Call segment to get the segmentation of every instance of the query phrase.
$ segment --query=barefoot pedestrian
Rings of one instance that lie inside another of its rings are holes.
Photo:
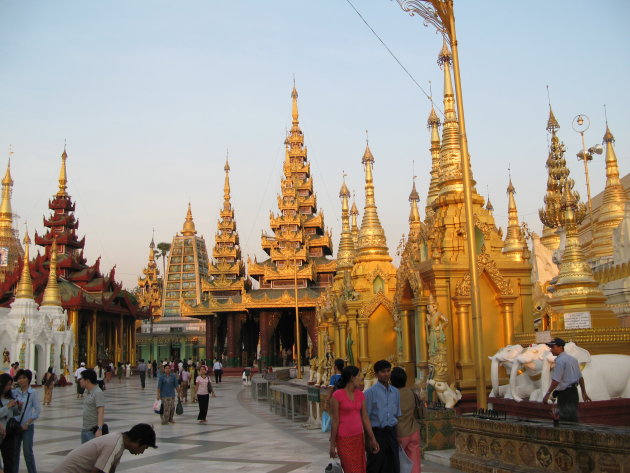
[[[173,419],[175,408],[175,394],[179,395],[179,385],[178,378],[175,374],[171,372],[171,368],[168,364],[164,366],[164,373],[159,377],[157,389],[157,399],[162,401],[163,411],[161,415],[161,422],[163,426],[169,423],[175,423]]]

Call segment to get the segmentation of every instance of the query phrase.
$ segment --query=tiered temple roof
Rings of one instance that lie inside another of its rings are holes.
[[[157,316],[161,315],[162,299],[162,280],[159,276],[160,272],[156,263],[155,246],[153,237],[149,246],[149,253],[147,267],[143,269],[143,277],[138,277],[138,286],[139,290],[137,296],[140,307],[150,310],[152,316]]]
[[[317,200],[313,190],[313,183],[303,135],[299,125],[297,100],[298,94],[294,86],[292,93],[292,126],[285,143],[286,148],[281,185],[281,192],[278,198],[279,214],[270,213],[270,226],[274,235],[263,234],[261,240],[262,246],[269,258],[262,262],[248,260],[249,275],[258,281],[261,289],[279,289],[294,286],[294,259],[298,267],[297,276],[299,287],[325,287],[331,284],[335,268],[335,262],[328,259],[333,249],[331,232],[325,229],[323,212],[317,210]]]
[[[126,292],[122,290],[122,284],[115,280],[115,267],[106,276],[100,273],[100,258],[91,266],[87,265],[83,253],[85,238],[79,240],[77,236],[78,222],[74,215],[75,205],[67,191],[66,161],[68,156],[64,148],[59,179],[59,189],[48,205],[53,214],[48,218],[44,218],[44,226],[48,229],[44,235],[35,234],[35,243],[44,248],[44,254],[38,254],[36,258],[30,262],[30,269],[36,301],[41,304],[46,286],[49,284],[51,255],[55,245],[56,249],[56,270],[62,307],[66,309],[94,309],[106,312],[139,315],[137,307]],[[17,283],[22,270],[21,264],[0,284],[1,304],[6,306],[14,297]]]
[[[208,269],[209,279],[202,281],[202,292],[208,292],[215,298],[225,298],[243,293],[251,285],[246,277],[244,264],[242,259],[238,233],[234,216],[234,210],[231,204],[231,191],[229,177],[230,167],[227,158],[224,168],[225,174],[223,206],[220,211],[220,218],[218,222],[211,262]]]

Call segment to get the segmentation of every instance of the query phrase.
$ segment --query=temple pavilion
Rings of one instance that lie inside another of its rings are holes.
[[[136,320],[143,315],[129,293],[121,289],[123,285],[115,280],[115,267],[106,276],[100,272],[100,257],[93,265],[88,265],[83,254],[85,237],[79,240],[77,233],[79,223],[75,216],[75,204],[67,191],[68,181],[66,167],[67,154],[65,148],[61,158],[58,190],[48,203],[51,214],[49,218],[44,218],[45,234],[41,235],[35,234],[35,243],[44,250],[28,263],[28,271],[23,270],[23,265],[16,266],[0,283],[0,307],[14,306],[20,299],[31,300],[29,291],[18,292],[18,283],[28,277],[32,280],[33,303],[28,306],[34,321],[43,318],[44,306],[58,307],[67,314],[65,323],[59,323],[58,327],[69,327],[72,332],[73,353],[65,355],[70,371],[81,361],[87,362],[88,366],[95,366],[97,360],[127,361],[135,363],[135,330]],[[44,351],[50,342],[42,342],[32,354],[32,358],[39,357],[38,371],[46,364]],[[60,357],[51,351],[50,366],[59,366]],[[10,203],[3,201],[2,208],[7,211],[0,216],[7,217],[10,211]],[[11,180],[8,168],[5,179],[7,186]],[[18,361],[17,354],[10,353],[11,360]],[[52,293],[46,288],[59,286]],[[38,312],[31,312],[36,306],[40,306]],[[59,302],[55,299],[58,290]]]
[[[299,127],[298,94],[294,86],[292,93],[292,126],[285,142],[285,157],[278,201],[278,213],[270,213],[270,233],[263,232],[260,245],[268,257],[263,261],[247,260],[248,275],[257,282],[257,288],[251,288],[243,268],[233,211],[230,203],[229,164],[225,168],[226,176],[223,201],[208,279],[203,285],[204,296],[201,302],[195,304],[184,301],[181,312],[186,316],[205,320],[207,350],[211,347],[215,356],[223,356],[226,365],[239,366],[249,364],[259,355],[264,364],[281,364],[296,357],[296,304],[299,311],[301,354],[316,353],[318,341],[315,309],[324,290],[332,284],[335,271],[335,262],[332,258],[332,234],[325,228],[323,212],[318,209],[303,133]]]

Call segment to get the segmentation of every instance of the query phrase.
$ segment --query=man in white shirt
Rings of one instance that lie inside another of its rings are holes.
[[[71,451],[57,468],[52,473],[114,473],[125,449],[134,455],[142,454],[148,447],[157,448],[155,431],[149,424],[137,424],[128,431],[121,433],[113,433],[96,438]]]
[[[223,370],[222,371],[223,366],[219,359],[216,359],[214,364],[213,366],[213,370],[215,378],[215,382],[217,383],[221,383],[222,378]]]
[[[84,393],[84,388],[80,385],[81,373],[86,369],[85,366],[85,362],[81,362],[79,368],[74,372],[75,381],[77,388],[77,399],[82,398]]]

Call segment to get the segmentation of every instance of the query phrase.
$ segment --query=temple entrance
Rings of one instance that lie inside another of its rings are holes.
[[[48,366],[46,366],[46,356],[44,352],[44,348],[40,345],[35,345],[33,365],[32,363],[35,372],[34,375],[33,383],[38,384],[41,380],[44,374],[47,370]]]
[[[259,323],[250,315],[242,324],[240,335],[240,341],[239,345],[240,349],[236,356],[240,356],[240,366],[251,366],[257,357],[257,351],[259,332]]]
[[[270,356],[272,364],[276,366],[293,366],[296,362],[297,353],[296,352],[297,348],[295,345],[295,310],[283,310],[279,321],[271,339],[271,349]],[[305,361],[304,355],[308,347],[308,339],[307,330],[301,319],[300,335],[302,362],[303,365]]]

